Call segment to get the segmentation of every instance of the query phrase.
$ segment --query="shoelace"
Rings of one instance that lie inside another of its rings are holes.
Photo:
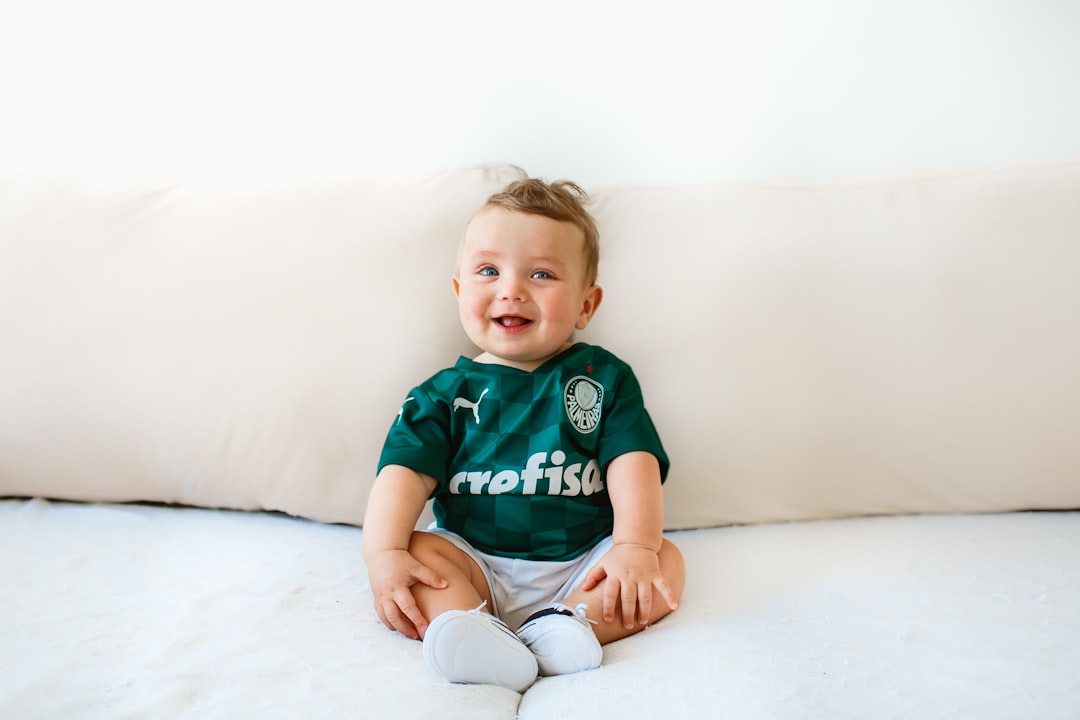
[[[514,632],[499,618],[493,615],[487,614],[490,622],[501,631],[516,640],[520,640]],[[486,614],[482,612],[488,603],[485,599],[481,604],[467,612],[475,615]]]
[[[573,609],[560,602],[556,602],[553,606],[555,611],[568,613],[581,620],[583,620],[594,625],[599,623],[587,617],[586,612],[588,608],[588,604],[583,602],[577,604]]]

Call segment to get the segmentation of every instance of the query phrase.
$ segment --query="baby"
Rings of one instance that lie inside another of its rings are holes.
[[[574,331],[586,328],[604,298],[597,281],[599,248],[596,224],[582,205],[588,196],[574,183],[523,179],[489,198],[466,225],[453,284],[465,333],[482,352],[434,375],[408,394],[388,434],[364,519],[363,548],[377,613],[385,625],[422,642],[425,660],[435,672],[453,682],[498,684],[521,692],[540,675],[558,675],[596,668],[602,662],[602,645],[640,631],[677,608],[685,582],[685,566],[679,549],[662,535],[662,486],[669,464],[631,368],[605,349],[573,341]],[[413,530],[429,497],[437,520],[426,532]]]

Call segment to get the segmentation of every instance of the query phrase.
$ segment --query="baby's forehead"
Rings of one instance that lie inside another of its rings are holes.
[[[558,265],[568,269],[580,270],[583,277],[588,276],[588,247],[584,231],[573,222],[553,219],[542,214],[525,212],[487,204],[474,214],[464,229],[459,243],[457,263],[459,271],[463,262],[494,261],[499,253],[511,253],[518,257],[523,255],[541,264]],[[513,242],[524,237],[531,241],[523,243]]]
[[[462,232],[461,243],[473,237],[479,237],[496,241],[515,237],[519,233],[525,233],[538,238],[560,240],[572,238],[585,245],[585,232],[573,222],[551,218],[543,214],[511,209],[489,204],[482,207],[470,218]]]

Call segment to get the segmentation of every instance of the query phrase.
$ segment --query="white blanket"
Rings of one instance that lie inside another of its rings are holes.
[[[498,687],[450,685],[431,674],[423,664],[420,645],[382,628],[373,611],[360,551],[361,530],[268,514],[142,506],[77,505],[37,501],[0,501],[0,716],[14,718],[218,717],[635,718],[667,717],[784,718],[1070,718],[1080,717],[1080,515],[1073,513],[888,517],[687,531],[671,534],[686,554],[689,577],[681,610],[644,633],[607,647],[603,667],[581,675],[541,679],[523,696]]]

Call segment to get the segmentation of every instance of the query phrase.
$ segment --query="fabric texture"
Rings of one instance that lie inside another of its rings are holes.
[[[539,679],[524,696],[494,685],[452,685],[428,670],[419,644],[384,628],[373,611],[361,551],[362,530],[266,514],[155,507],[0,501],[0,572],[6,589],[0,600],[0,707],[7,718],[353,717],[491,720],[571,718],[737,718],[748,720],[803,716],[856,720],[869,717],[1075,720],[1080,702],[1075,670],[1080,664],[1080,523],[1075,513],[889,517],[721,528],[672,534],[687,560],[688,584],[679,610],[638,635],[605,646],[602,667],[584,673]]]

